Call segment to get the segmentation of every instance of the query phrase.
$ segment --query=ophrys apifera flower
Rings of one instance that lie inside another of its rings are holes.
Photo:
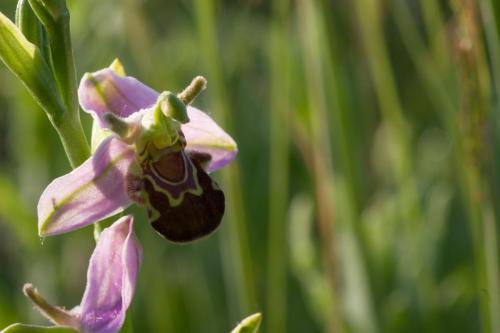
[[[134,202],[146,207],[150,224],[163,236],[171,241],[185,242],[207,235],[218,227],[224,212],[224,195],[209,174],[227,164],[235,157],[237,150],[235,141],[225,132],[205,113],[189,105],[197,94],[204,88],[205,79],[198,77],[180,94],[165,92],[160,94],[133,78],[124,76],[116,69],[107,68],[84,76],[79,87],[79,96],[81,107],[95,118],[93,143],[97,146],[92,156],[80,166],[68,174],[54,180],[43,193],[38,204],[39,232],[41,236],[55,235],[77,229],[118,213]]]

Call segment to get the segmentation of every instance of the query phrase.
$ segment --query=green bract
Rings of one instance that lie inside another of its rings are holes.
[[[34,98],[45,111],[60,136],[63,145],[72,166],[75,167],[82,163],[90,154],[88,145],[80,122],[76,92],[75,70],[69,35],[69,15],[64,12],[65,6],[64,1],[48,1],[49,5],[42,1],[30,1],[31,6],[43,25],[48,35],[50,50],[44,48],[44,53],[23,35],[23,30],[33,42],[45,44],[36,36],[43,37],[44,30],[30,11],[26,2],[21,0],[16,14],[16,18],[21,30],[4,15],[0,12],[0,58],[6,65],[23,83]],[[36,30],[40,31],[41,35],[37,34]]]
[[[0,58],[5,65],[20,79],[43,109],[48,113],[52,121],[57,123],[64,112],[64,106],[57,92],[55,80],[39,49],[25,38],[19,29],[4,15],[0,12]]]

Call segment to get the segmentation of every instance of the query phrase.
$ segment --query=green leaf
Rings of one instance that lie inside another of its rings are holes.
[[[231,332],[232,333],[257,333],[259,329],[261,322],[262,317],[261,313],[256,313],[249,316],[240,322]]]
[[[76,79],[76,73],[70,33],[70,15],[65,0],[29,0],[31,7],[42,23],[46,30],[49,43],[52,61],[52,65],[59,90],[62,94],[66,108],[69,112],[78,112],[77,84]]]
[[[9,326],[0,332],[1,333],[46,333],[44,332],[51,333],[78,333],[78,331],[73,328],[69,327],[57,326],[48,327],[42,326],[32,325],[16,323]]]
[[[27,40],[13,22],[0,12],[0,58],[5,65],[20,79],[30,92],[34,98],[48,114],[52,121],[56,124],[60,121],[64,112],[64,108],[56,89],[56,84],[48,65],[43,58],[38,47]]]

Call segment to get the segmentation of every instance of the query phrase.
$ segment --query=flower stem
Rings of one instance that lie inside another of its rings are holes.
[[[402,19],[396,22],[413,61],[416,65],[435,109],[439,111],[444,125],[453,143],[453,157],[460,188],[461,197],[470,227],[470,231],[473,241],[477,289],[480,303],[479,310],[483,332],[498,331],[499,323],[496,314],[499,308],[498,259],[496,234],[494,216],[496,201],[494,196],[488,200],[488,195],[494,195],[494,189],[487,190],[496,182],[486,180],[489,175],[483,171],[488,171],[491,167],[480,165],[492,159],[487,156],[491,143],[487,135],[483,135],[481,131],[489,117],[487,93],[491,87],[479,84],[485,80],[480,78],[485,75],[481,39],[475,34],[470,39],[472,47],[468,50],[457,48],[456,57],[459,62],[454,69],[444,62],[439,62],[435,54],[426,49],[424,40],[418,33],[417,24],[409,15],[410,9],[401,4],[395,17]],[[476,15],[469,13],[473,8],[457,5],[455,9],[457,18],[469,15],[474,20],[457,20],[466,31],[476,31]],[[461,75],[459,83],[461,100],[456,101],[454,96],[458,94],[446,86],[446,78],[452,76],[457,69]],[[493,67],[495,67],[495,51],[498,47],[489,45]],[[481,125],[472,128],[472,117],[476,117]],[[483,149],[476,152],[469,147],[472,143]],[[444,27],[444,23],[440,21],[438,26]],[[479,4],[488,5],[484,0]],[[468,22],[470,26],[466,26],[462,22]],[[495,42],[491,37],[487,42]],[[457,41],[456,45],[466,45]],[[476,91],[475,87],[481,87]],[[489,32],[492,36],[494,31]]]
[[[70,163],[73,168],[77,167],[90,156],[90,149],[80,121],[78,104],[76,74],[71,38],[69,20],[69,13],[64,0],[56,1],[34,0],[29,0],[29,4],[47,32],[48,42],[51,58],[49,62],[50,67],[57,86],[61,103],[55,103],[56,107],[49,105],[44,105],[45,110],[58,133]]]
[[[287,39],[288,41],[287,19],[290,9],[289,0],[273,1],[273,21],[269,42],[271,46],[269,57],[271,72],[269,121],[270,125],[269,184],[269,217],[267,262],[268,266],[267,281],[267,290],[266,327],[268,332],[286,332],[287,296],[287,247],[286,238],[287,225],[289,162],[289,116],[290,104],[289,100],[290,88],[290,60]]]
[[[58,133],[69,161],[72,168],[75,168],[84,162],[90,155],[90,148],[81,124],[80,118],[78,113],[69,113],[64,116],[62,121],[58,122],[53,122],[53,124]]]
[[[246,219],[245,204],[242,191],[243,187],[238,163],[233,162],[232,166],[222,171],[223,183],[231,200],[227,203],[227,215],[232,223],[228,223],[226,228],[227,232],[226,237],[221,243],[222,252],[227,256],[224,261],[226,278],[229,285],[237,286],[228,293],[236,292],[237,306],[240,313],[247,313],[254,310],[256,305],[255,284],[253,270],[252,257]],[[212,110],[218,110],[215,114],[223,128],[231,129],[232,117],[228,100],[228,96],[225,85],[222,67],[220,63],[221,58],[218,50],[215,25],[215,1],[197,0],[195,4],[195,12],[201,49],[205,50],[203,60],[208,79],[213,89]]]
[[[366,49],[366,58],[371,74],[372,85],[377,98],[378,106],[382,119],[382,124],[387,131],[392,146],[390,158],[390,166],[394,172],[394,180],[401,203],[401,213],[400,236],[406,244],[407,251],[400,256],[399,267],[405,285],[412,286],[404,291],[415,296],[416,311],[420,315],[425,309],[423,305],[426,299],[419,277],[419,273],[426,266],[419,253],[419,247],[422,241],[422,219],[421,195],[419,191],[415,167],[416,163],[412,152],[413,134],[412,124],[407,121],[403,108],[400,89],[397,83],[393,65],[390,58],[388,41],[384,31],[384,23],[378,1],[363,0],[355,2],[355,10],[359,22],[363,45]]]
[[[298,21],[301,32],[300,36],[305,83],[305,87],[308,98],[308,110],[307,121],[302,124],[296,120],[294,125],[298,128],[303,127],[308,138],[304,142],[310,155],[306,158],[310,163],[310,171],[311,179],[314,185],[314,193],[317,204],[317,220],[320,242],[321,260],[327,284],[328,306],[330,315],[323,318],[325,332],[344,332],[345,328],[341,310],[342,302],[340,291],[340,273],[336,242],[338,238],[338,213],[333,191],[334,178],[332,160],[332,149],[330,135],[330,115],[328,109],[328,97],[331,87],[327,87],[325,83],[325,73],[327,69],[325,57],[324,21],[319,1],[297,1]]]

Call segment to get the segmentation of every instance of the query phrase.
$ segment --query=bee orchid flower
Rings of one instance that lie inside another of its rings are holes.
[[[135,288],[137,276],[142,259],[142,249],[133,232],[133,216],[126,216],[121,218],[108,228],[104,229],[100,236],[95,249],[90,259],[87,274],[87,285],[80,305],[69,311],[63,308],[51,305],[44,299],[32,285],[28,284],[24,286],[24,293],[35,305],[40,312],[57,326],[63,326],[72,328],[79,332],[90,333],[113,333],[118,332],[124,323],[126,312],[131,302]]]
[[[206,81],[199,76],[179,95],[168,92],[158,93],[134,78],[125,76],[115,63],[112,67],[86,74],[82,79],[79,89],[79,99],[83,110],[91,114],[95,120],[93,142],[96,148],[92,156],[80,166],[68,174],[54,180],[41,195],[38,206],[39,236],[49,236],[63,233],[80,228],[118,213],[134,202],[146,207],[149,221],[156,231],[168,240],[179,242],[190,241],[207,235],[218,227],[224,212],[224,194],[208,174],[228,164],[235,157],[237,150],[235,141],[205,113],[188,104],[204,89]]]

